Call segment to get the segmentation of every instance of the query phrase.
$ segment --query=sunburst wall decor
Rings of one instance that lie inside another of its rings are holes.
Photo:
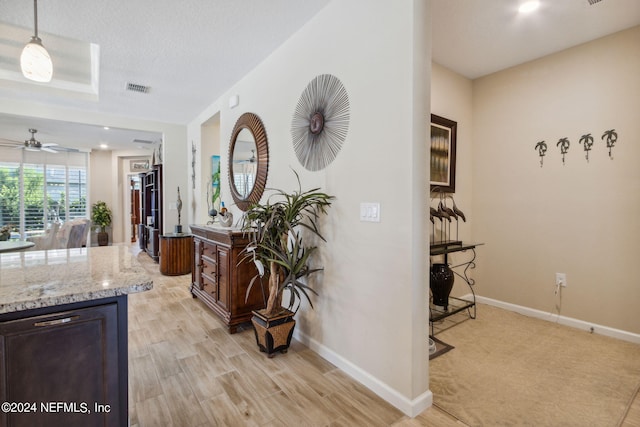
[[[350,116],[350,109],[348,95],[344,87],[338,78],[329,74],[324,74],[316,77],[307,85],[298,102],[292,119],[291,132],[294,150],[300,162],[307,170],[316,171],[323,169],[333,161],[342,147],[347,135]]]

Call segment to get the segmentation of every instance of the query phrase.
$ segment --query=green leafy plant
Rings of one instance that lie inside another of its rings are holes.
[[[11,232],[15,229],[11,224],[5,224],[4,226],[0,227],[0,241],[4,241],[9,240]]]
[[[217,200],[220,196],[220,163],[218,163],[217,171],[216,172],[212,174],[212,181],[211,181],[213,188],[213,192],[211,198],[212,208],[213,206],[215,209],[215,204]]]
[[[248,296],[254,284],[268,274],[268,296],[264,312],[268,317],[277,314],[282,310],[282,295],[286,289],[291,293],[288,308],[295,313],[299,307],[302,296],[313,306],[309,293],[318,294],[306,284],[306,278],[323,269],[310,267],[310,259],[317,247],[306,243],[315,237],[325,240],[319,231],[318,222],[320,214],[324,214],[334,198],[316,188],[302,192],[298,174],[294,170],[298,183],[298,191],[290,193],[275,189],[264,204],[256,203],[251,205],[244,215],[243,229],[250,235],[250,242],[243,251],[244,256],[240,262],[253,261],[258,272],[250,281],[246,295]]]
[[[106,227],[110,225],[112,221],[112,213],[110,209],[104,201],[99,201],[92,205],[92,216],[91,218],[94,224],[99,227],[101,232],[106,232]]]

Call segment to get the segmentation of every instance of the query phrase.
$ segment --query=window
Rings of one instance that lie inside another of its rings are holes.
[[[19,151],[8,149],[1,149],[0,154],[3,161],[0,161],[0,225],[12,224],[15,235],[19,234],[23,238],[30,235],[43,233],[54,222],[58,221],[62,222],[76,218],[88,218],[87,199],[87,167],[88,157],[87,153],[55,153]]]

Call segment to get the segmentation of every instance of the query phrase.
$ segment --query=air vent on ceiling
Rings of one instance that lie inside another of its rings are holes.
[[[603,0],[588,0],[589,4],[592,5],[593,5]]]
[[[126,90],[131,91],[142,93],[147,93],[150,91],[150,87],[138,84],[128,82],[126,86]]]
[[[133,143],[139,144],[137,143],[146,144],[153,144],[153,141],[137,139],[135,139],[134,138]]]

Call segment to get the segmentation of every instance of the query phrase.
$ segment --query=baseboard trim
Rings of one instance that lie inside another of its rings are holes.
[[[476,295],[476,302],[482,303],[522,314],[528,316],[584,330],[637,344],[640,344],[640,334],[633,333],[573,318],[547,312],[527,307],[501,301]],[[471,299],[472,295],[468,294],[462,297],[464,299]]]
[[[302,332],[297,327],[294,332],[294,338],[301,342],[325,359],[349,375],[357,381],[372,391],[380,397],[401,411],[406,415],[413,418],[432,406],[433,400],[433,394],[429,389],[413,400],[409,399],[388,385],[335,352]]]

